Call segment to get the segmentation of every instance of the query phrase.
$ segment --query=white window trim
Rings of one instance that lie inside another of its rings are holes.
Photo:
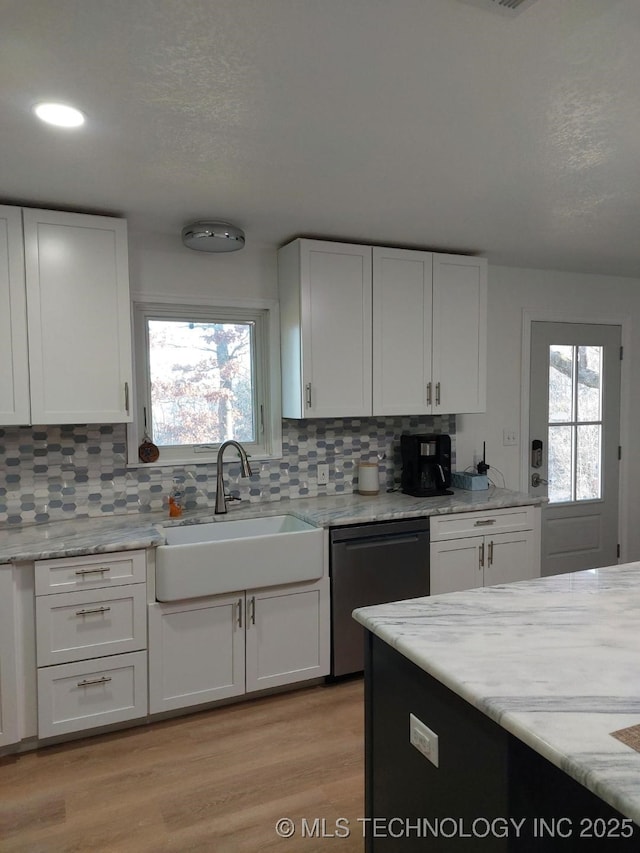
[[[147,380],[145,373],[146,361],[144,336],[139,333],[141,312],[153,310],[154,306],[165,311],[171,307],[205,309],[211,312],[240,309],[266,312],[262,346],[264,398],[264,452],[252,454],[251,459],[256,461],[282,458],[281,387],[280,354],[279,303],[275,300],[253,299],[218,299],[214,301],[203,297],[192,297],[178,298],[174,296],[133,293],[131,302],[134,358],[133,422],[127,425],[127,466],[143,468],[171,467],[172,468],[216,463],[217,448],[210,452],[185,453],[184,457],[172,456],[153,463],[141,463],[138,456],[138,448],[143,439],[144,427],[142,410]]]

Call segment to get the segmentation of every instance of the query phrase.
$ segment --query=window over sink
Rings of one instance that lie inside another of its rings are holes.
[[[253,458],[277,457],[281,451],[280,394],[277,309],[276,303],[257,301],[235,305],[213,305],[158,301],[134,303],[134,342],[136,357],[136,420],[129,433],[129,463],[138,463],[138,448],[146,436],[161,450],[157,465],[175,465],[213,462],[221,444],[230,438],[239,441]]]

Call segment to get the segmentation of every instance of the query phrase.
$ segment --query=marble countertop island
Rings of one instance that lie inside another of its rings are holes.
[[[165,542],[163,527],[176,524],[188,524],[290,513],[316,526],[325,527],[473,511],[492,510],[513,506],[541,504],[542,500],[514,491],[493,487],[483,491],[454,490],[454,494],[440,497],[418,498],[395,492],[366,497],[353,493],[256,503],[230,503],[227,515],[214,515],[211,508],[188,511],[179,519],[170,519],[166,513],[115,515],[104,517],[82,517],[29,525],[12,525],[0,530],[0,563],[25,561],[93,554],[158,546]]]
[[[379,638],[628,818],[640,825],[640,753],[611,735],[613,731],[640,725],[640,562],[624,565],[359,609],[353,614],[358,621]]]

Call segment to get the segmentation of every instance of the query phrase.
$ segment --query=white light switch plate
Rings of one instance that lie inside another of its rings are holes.
[[[317,465],[317,481],[318,485],[323,485],[328,483],[329,479],[329,465],[327,464],[321,463]]]
[[[435,768],[439,766],[439,755],[438,736],[419,719],[414,715],[410,713],[410,743],[425,757],[434,764]]]

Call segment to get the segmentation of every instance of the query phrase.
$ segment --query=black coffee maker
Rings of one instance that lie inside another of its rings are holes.
[[[451,484],[451,440],[448,434],[402,434],[401,439],[402,473],[401,478],[402,491],[406,494],[419,497],[454,494],[447,489]]]

